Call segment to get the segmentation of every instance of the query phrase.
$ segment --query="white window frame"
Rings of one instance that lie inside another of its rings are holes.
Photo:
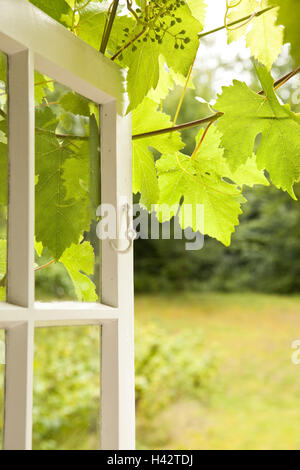
[[[34,350],[34,331],[36,327],[75,325],[101,325],[101,449],[133,449],[135,445],[134,358],[133,301],[133,263],[132,248],[121,254],[113,250],[108,240],[102,242],[101,304],[77,303],[36,303],[34,296],[34,222],[35,204],[34,199],[35,163],[34,146],[35,133],[34,118],[34,73],[35,69],[100,105],[101,161],[101,179],[102,203],[111,203],[117,209],[126,200],[131,204],[132,191],[131,176],[131,116],[121,117],[124,106],[123,79],[122,69],[25,0],[0,0],[0,50],[8,55],[9,127],[9,183],[7,303],[0,304],[0,328],[6,329],[6,356],[4,450],[30,450],[32,445],[33,366]]]

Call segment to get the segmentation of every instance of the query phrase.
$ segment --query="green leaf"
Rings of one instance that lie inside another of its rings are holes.
[[[0,239],[0,280],[5,276],[7,269],[7,241],[2,239]]]
[[[134,109],[142,102],[144,98],[153,87],[154,90],[157,86],[159,78],[159,48],[156,42],[152,42],[149,38],[146,42],[142,41],[138,47],[134,50],[131,49],[127,56],[129,70],[127,76],[127,89],[130,100],[130,104],[128,108],[128,112]]]
[[[73,158],[77,155],[70,148],[68,141],[63,142],[59,142],[54,134],[57,124],[55,116],[49,108],[44,109],[46,110],[36,112],[36,123],[38,130],[36,134],[36,170],[39,177],[36,187],[36,239],[49,249],[53,257],[58,260],[66,248],[70,246],[72,242],[77,242],[83,231],[88,230],[91,222],[91,214],[82,204],[81,200],[67,198],[63,177],[64,164],[68,158]]]
[[[43,244],[41,242],[37,242],[35,238],[35,242],[34,240],[36,255],[37,253],[38,257],[41,257],[42,256],[43,248]]]
[[[42,103],[45,97],[45,93],[47,90],[52,91],[54,90],[54,81],[39,72],[35,71],[34,75],[35,89],[34,87],[35,95],[35,101],[36,105],[38,105]]]
[[[159,80],[156,88],[149,91],[147,97],[153,101],[159,104],[167,97],[170,91],[174,90],[175,86],[178,85],[184,87],[185,85],[186,79],[183,75],[174,72],[171,68],[167,67],[164,57],[160,55],[159,60]],[[188,87],[190,89],[195,89],[192,78],[189,80]]]
[[[252,187],[257,184],[268,186],[269,183],[265,176],[263,171],[257,168],[256,159],[255,155],[249,158],[245,164],[240,165],[236,171],[232,171],[228,165],[228,161],[224,157],[224,148],[222,148],[222,135],[214,125],[210,129],[201,145],[201,150],[200,154],[197,154],[197,160],[201,159],[201,161],[205,166],[205,171],[213,173],[216,173],[222,177],[229,179],[240,187],[247,186]],[[196,146],[199,142],[203,135],[203,129],[201,129],[196,137]]]
[[[271,4],[281,6],[278,15],[277,24],[285,26],[284,35],[285,41],[291,43],[291,53],[295,60],[298,66],[300,62],[299,34],[300,3],[298,0],[272,0]]]
[[[72,92],[69,92],[62,97],[60,101],[60,104],[64,110],[71,113],[75,115],[90,116],[89,101],[85,98],[79,95]]]
[[[217,239],[227,246],[230,244],[231,236],[239,222],[238,217],[241,213],[241,203],[246,202],[236,185],[223,181],[222,176],[224,169],[223,149],[219,147],[219,135],[215,129],[211,127],[194,159],[181,153],[164,155],[157,161],[160,195],[157,211],[158,219],[163,222],[170,219],[180,208],[179,219],[182,228],[190,227],[195,231],[199,231]],[[204,205],[204,226],[201,217],[197,218],[197,205]],[[202,129],[198,139],[204,134]],[[171,211],[169,206],[174,207]],[[180,204],[182,197],[184,201]]]
[[[103,34],[109,6],[110,2],[91,2],[85,9],[81,11],[79,23],[76,29],[76,34],[92,46],[98,50],[100,49],[101,42]],[[108,45],[108,52],[112,55],[123,45],[122,41],[126,38],[124,30],[127,27],[130,31],[135,25],[135,21],[131,18],[124,16],[116,16],[109,40]]]
[[[181,19],[180,23],[177,23],[169,29],[169,34],[166,34],[161,46],[160,51],[164,56],[167,63],[174,71],[182,74],[186,77],[189,72],[189,70],[195,59],[199,45],[199,40],[198,35],[203,29],[203,24],[202,24],[192,16],[191,11],[187,5],[184,5],[176,10],[176,17]],[[178,40],[174,39],[174,36],[178,38],[184,38]],[[182,35],[181,31],[186,31]],[[177,43],[178,49],[175,48]],[[168,21],[171,23],[172,19]]]
[[[259,95],[250,90],[245,83],[234,81],[232,86],[223,88],[223,94],[217,98],[216,108],[226,114],[219,119],[217,126],[223,135],[222,142],[225,149],[225,156],[228,160],[231,170],[235,171],[240,165],[246,163],[247,159],[252,156],[255,140],[258,135],[263,134],[257,150],[257,164],[259,169],[266,169],[269,173],[272,181],[277,187],[287,191],[294,198],[293,184],[300,178],[300,118],[290,110],[289,105],[281,105],[276,96],[273,87],[274,82],[269,72],[263,66],[257,65],[256,70],[266,96]]]
[[[196,18],[201,24],[204,28],[206,14],[206,10],[207,6],[205,1],[203,0],[186,0],[186,2],[189,7],[194,18]]]
[[[4,287],[0,287],[0,301],[3,302],[6,300],[6,288]]]
[[[149,148],[155,148],[159,153],[176,152],[184,147],[184,145],[178,132],[136,140],[133,141],[133,193],[141,192],[141,198],[140,203],[150,211],[151,205],[157,203],[159,195],[157,177],[153,154]],[[146,98],[140,106],[133,112],[132,117],[133,133],[138,134],[164,128],[171,127],[172,123],[169,116],[159,111],[156,103]]]
[[[100,49],[101,38],[103,33],[106,17],[105,13],[106,11],[106,5],[102,6],[100,3],[92,2],[81,12],[79,24],[76,31],[78,36],[94,47],[98,50]]]
[[[254,57],[262,63],[269,69],[271,68],[281,52],[283,43],[283,33],[282,28],[275,24],[278,12],[278,9],[273,9],[251,20],[251,26],[248,24],[240,28],[228,30],[228,37],[230,42],[238,39],[246,34],[246,45],[250,48],[252,56]],[[237,19],[242,18],[268,6],[267,1],[260,2],[259,0],[243,0],[239,5],[231,10],[228,16],[228,23]]]
[[[73,158],[69,158],[64,162],[63,167],[63,176],[64,184],[66,188],[66,195],[67,199],[74,199],[80,201],[82,201],[89,198],[89,192],[90,188],[89,181],[89,172],[88,149],[88,144],[86,143],[80,146],[81,152],[78,156],[74,156]]]
[[[93,302],[98,300],[95,284],[92,281],[88,276],[93,275],[95,264],[95,259],[93,249],[89,242],[85,242],[81,244],[73,244],[68,248],[64,252],[60,259],[60,261],[66,268],[73,282],[76,294],[79,301]]]
[[[7,79],[7,56],[1,52],[0,55],[0,80],[6,83]]]
[[[190,68],[194,61],[199,45],[198,33],[202,31],[203,27],[201,23],[193,17],[188,6],[184,5],[176,9],[174,16],[164,15],[164,27],[158,32],[154,29],[154,25],[147,31],[142,36],[123,52],[119,62],[123,67],[128,67],[128,73],[127,78],[128,84],[127,88],[130,100],[129,111],[136,108],[142,101],[151,89],[156,89],[159,79],[159,56],[163,55],[168,66],[175,72],[187,76]],[[142,29],[139,24],[130,33],[128,37],[129,41],[138,36]],[[156,29],[158,26],[159,18],[156,24]]]
[[[29,0],[30,2],[31,3],[39,8],[43,11],[48,15],[57,21],[63,23],[62,19],[62,15],[66,15],[71,14],[71,10],[68,4],[63,0]]]
[[[90,212],[95,219],[96,210],[100,202],[101,189],[100,155],[99,144],[100,142],[98,126],[95,116],[93,114],[90,118],[90,131],[89,140],[76,143],[77,152],[71,157],[66,160],[63,165],[63,174],[62,176],[66,190],[66,199],[75,199],[88,214]]]
[[[257,184],[267,186],[269,186],[269,183],[265,175],[263,170],[259,170],[257,166],[256,157],[255,155],[249,158],[245,164],[240,165],[238,169],[234,173],[230,170],[227,162],[227,171],[224,172],[223,176],[228,178],[241,187],[245,186],[252,187]]]
[[[6,144],[0,142],[0,204],[4,206],[8,205],[7,204],[8,198],[8,157],[7,153],[8,148]]]

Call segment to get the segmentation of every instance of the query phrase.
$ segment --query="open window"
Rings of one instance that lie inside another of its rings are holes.
[[[95,387],[87,391],[93,400],[93,425],[97,438],[85,448],[120,449],[134,449],[134,364],[133,341],[133,265],[131,248],[118,252],[108,238],[100,242],[95,236],[96,218],[92,216],[93,224],[88,220],[83,235],[76,231],[76,221],[86,216],[89,211],[95,212],[99,203],[112,205],[117,215],[125,203],[131,205],[131,117],[122,117],[123,103],[122,70],[25,0],[1,0],[0,46],[3,75],[0,79],[0,163],[1,178],[0,199],[0,296],[0,346],[5,345],[5,354],[0,355],[0,437],[3,433],[3,449],[32,449],[32,432],[41,422],[36,418],[32,419],[33,396],[43,415],[42,405],[64,383],[66,396],[68,392],[68,368],[76,367],[81,390],[89,387],[80,376],[80,357],[76,353],[76,339],[79,329],[90,338],[85,352],[90,358]],[[55,259],[65,256],[64,268],[71,277],[86,276],[86,281],[95,284],[93,295],[87,295],[78,287],[78,301],[62,302],[47,302],[35,293],[35,280],[42,262],[34,258],[39,241],[55,235]],[[49,350],[49,363],[41,354],[39,345],[53,334],[54,330],[64,332],[69,353],[68,360],[62,360],[59,349]],[[57,382],[42,391],[35,388],[35,380],[42,368],[51,367],[52,355],[58,357]],[[66,120],[63,128],[56,125],[55,93],[65,96]],[[83,267],[86,257],[84,246],[88,239],[94,266],[90,270]],[[67,171],[74,175],[71,186],[60,186],[59,173]],[[44,86],[37,101],[35,88],[39,77],[52,84],[47,91]],[[80,122],[72,111],[73,104],[80,103],[86,115]],[[80,252],[72,250],[72,242],[81,236]],[[78,260],[76,273],[68,264],[69,258]],[[53,416],[59,414],[59,403],[51,402]],[[59,214],[59,222],[51,220],[51,210]],[[69,234],[68,242],[63,241],[62,231],[67,230]],[[54,447],[64,448],[64,443],[54,443]],[[81,150],[76,155],[72,150],[76,146]],[[66,199],[69,206],[73,209],[66,212]],[[66,375],[62,381],[60,373]],[[83,435],[87,428],[82,426]]]

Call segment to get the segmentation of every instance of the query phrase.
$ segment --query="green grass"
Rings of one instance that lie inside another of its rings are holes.
[[[209,401],[205,404],[183,400],[179,403],[175,403],[163,412],[158,423],[158,429],[163,429],[165,436],[165,448],[180,449],[300,449],[300,366],[293,365],[291,361],[291,344],[293,340],[300,339],[300,298],[275,297],[246,294],[184,294],[165,297],[137,297],[135,305],[137,322],[150,322],[158,324],[171,334],[178,333],[183,329],[190,328],[195,334],[204,333],[207,347],[212,345],[220,350],[220,366],[214,389]],[[137,436],[146,448],[149,444],[147,436]],[[152,436],[151,447],[155,447],[155,437]],[[197,357],[191,357],[191,361],[197,361]]]

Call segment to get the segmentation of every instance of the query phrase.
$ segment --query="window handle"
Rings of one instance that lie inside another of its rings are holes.
[[[126,219],[125,237],[128,243],[126,247],[122,248],[118,247],[120,240],[123,240],[123,238],[117,240],[117,244],[114,240],[110,240],[110,245],[115,252],[124,254],[129,252],[131,249],[133,245],[133,243],[136,238],[137,234],[133,226],[132,219],[130,215],[130,206],[127,202],[121,208],[122,212],[121,217]],[[121,220],[121,225],[122,223],[122,218]]]

